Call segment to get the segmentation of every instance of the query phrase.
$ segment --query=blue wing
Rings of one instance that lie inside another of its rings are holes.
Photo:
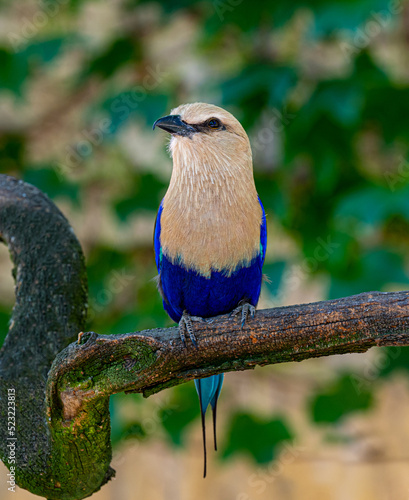
[[[163,199],[158,210],[155,222],[154,237],[154,244],[155,260],[157,269],[160,274],[161,260],[161,246],[160,242],[161,222],[161,216],[163,209]]]
[[[267,233],[266,216],[264,208],[262,203],[259,197],[258,196],[258,200],[260,204],[262,211],[262,220],[260,230],[260,251],[261,265],[262,267],[264,263],[267,246]]]
[[[175,270],[180,269],[179,266],[175,266],[167,259],[163,257],[160,239],[161,231],[161,217],[163,209],[163,199],[157,213],[154,232],[154,249],[156,266],[159,274],[157,282],[158,289],[162,298],[164,309],[175,322],[179,322],[185,307],[181,309],[175,310],[173,303],[174,303],[174,296],[179,297],[183,295],[184,289],[183,278],[180,280],[175,279],[176,277]],[[165,261],[165,270],[170,269],[174,272],[169,277],[167,272],[163,273],[163,261]],[[165,288],[163,285],[165,280]],[[166,292],[164,288],[168,289]]]

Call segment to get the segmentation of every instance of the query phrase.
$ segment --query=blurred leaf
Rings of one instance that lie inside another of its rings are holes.
[[[139,439],[146,437],[146,432],[143,428],[141,424],[139,422],[135,422],[133,423],[128,425],[123,428],[123,432],[121,438],[122,439],[138,438]]]
[[[79,203],[79,186],[66,180],[61,180],[55,169],[49,168],[37,168],[24,171],[23,179],[24,181],[34,185],[49,196],[52,200],[58,197],[64,197],[69,199],[77,204]]]
[[[368,27],[367,22],[378,23],[380,32],[384,27],[384,21],[379,21],[380,16],[386,19],[386,24],[390,23],[394,16],[391,12],[391,5],[389,0],[360,0],[354,1],[344,0],[335,2],[321,2],[320,6],[314,9],[314,16],[315,20],[314,27],[314,35],[317,37],[324,37],[336,31],[343,30],[350,30],[352,40],[359,36],[365,41],[372,38],[372,29]]]
[[[247,454],[258,463],[266,463],[275,458],[280,444],[293,439],[293,434],[288,428],[284,420],[280,418],[270,419],[263,419],[255,415],[248,413],[235,413],[231,419],[227,433],[227,440],[222,452],[223,457],[228,457],[237,453]]]
[[[224,82],[221,87],[222,93],[222,102],[227,105],[234,104],[246,112],[241,121],[245,128],[252,125],[260,114],[261,110],[267,108],[278,108],[278,110],[283,110],[288,93],[295,85],[297,81],[297,77],[293,68],[282,66],[275,66],[264,63],[257,63],[246,67],[240,74],[233,78]]]
[[[140,210],[151,210],[156,212],[160,203],[160,197],[166,185],[155,176],[151,174],[144,174],[137,178],[137,184],[134,189],[131,197],[127,198],[122,197],[120,201],[115,204],[115,210],[120,220],[125,221],[131,216],[139,213]]]
[[[308,118],[312,124],[319,117],[324,114],[330,117],[336,123],[342,126],[347,127],[355,125],[358,123],[364,103],[364,96],[361,87],[353,80],[333,80],[319,83],[315,91],[308,102],[303,109],[304,116]]]
[[[255,181],[258,193],[265,209],[268,223],[269,214],[280,219],[280,220],[284,219],[288,212],[288,208],[286,204],[288,200],[287,198],[279,186],[283,184],[282,179],[275,174],[271,175],[255,171]]]
[[[205,25],[206,35],[209,36],[215,34],[229,26],[233,26],[237,29],[238,28],[244,32],[253,31],[260,27],[261,23],[271,21],[271,15],[267,6],[270,2],[254,2],[250,10],[245,2],[240,1],[230,2],[223,0],[215,0],[211,3],[213,8],[209,12],[209,19]]]
[[[9,51],[8,49],[0,47],[0,89],[6,89],[11,91],[17,95],[21,95],[22,87],[27,78],[29,71],[27,60],[23,57]]]
[[[294,0],[291,5],[291,9],[288,8],[288,4],[282,0],[266,0],[262,2],[253,2],[250,9],[246,2],[240,1],[213,0],[211,3],[212,9],[208,10],[208,19],[205,25],[205,32],[207,36],[215,35],[222,31],[227,31],[233,27],[235,30],[239,30],[245,34],[247,33],[252,34],[265,30],[272,29],[273,23],[275,27],[280,27],[292,18],[297,7],[304,7],[309,4],[300,0]]]
[[[358,84],[367,91],[373,91],[371,90],[382,88],[391,84],[388,76],[384,69],[377,64],[376,61],[372,55],[368,50],[364,49],[358,53],[353,62],[354,67],[354,71],[350,78],[354,80]]]
[[[163,327],[173,326],[174,322],[169,317],[163,308],[162,300],[158,291],[156,283],[153,277],[157,275],[157,270],[155,265],[150,268],[149,278],[140,286],[137,293],[138,313],[138,321],[137,326],[138,330],[145,329]]]
[[[122,66],[133,61],[135,62],[139,60],[141,56],[139,42],[135,39],[128,37],[126,38],[120,38],[113,40],[111,44],[102,52],[89,61],[87,70],[81,78],[84,78],[90,75],[98,75],[104,78],[108,78],[109,77]]]
[[[0,173],[6,173],[15,169],[22,169],[25,162],[25,142],[26,140],[24,136],[16,133],[5,133],[0,136]],[[1,77],[1,71],[0,73],[0,79]]]
[[[0,348],[2,346],[8,332],[9,328],[9,324],[11,312],[2,306],[0,309]]]
[[[126,398],[127,402],[131,401],[137,405],[142,400],[142,396],[139,394],[115,394],[110,397],[109,405],[111,422],[111,441],[113,446],[115,446],[124,440],[132,438],[142,439],[146,437],[146,432],[143,428],[141,423],[137,421],[131,422],[124,420],[120,415],[119,409],[121,406],[124,399]]]
[[[409,371],[409,347],[405,346],[393,346],[381,348],[383,355],[382,360],[380,363],[379,377],[385,377],[389,376],[397,371],[406,372],[407,375]]]
[[[351,225],[348,229],[352,229],[351,224],[359,222],[374,226],[379,225],[395,215],[401,215],[404,219],[409,220],[409,185],[399,190],[393,190],[377,186],[366,186],[356,191],[346,194],[335,208],[335,216],[340,224],[343,220]],[[395,181],[399,184],[399,178]]]
[[[179,446],[183,444],[185,429],[192,421],[198,417],[200,413],[198,397],[193,383],[178,385],[172,389],[172,393],[170,399],[169,404],[162,408],[159,415],[164,428],[174,445]]]
[[[16,41],[16,47],[17,51],[10,51],[9,49],[0,47],[0,87],[11,91],[18,96],[21,96],[23,84],[27,82],[32,73],[43,65],[51,62],[60,52],[63,45],[64,38],[56,38],[40,41],[32,41],[27,46],[21,45],[22,41]],[[21,46],[25,46],[22,50],[18,51]]]
[[[100,246],[91,250],[88,256],[87,268],[89,287],[89,297],[90,307],[93,306],[100,313],[109,305],[117,293],[119,293],[127,284],[131,285],[135,275],[135,271],[132,265],[130,256],[115,249]]]
[[[198,10],[198,8],[202,7],[202,2],[198,2],[195,0],[163,0],[159,3],[166,14],[171,14],[176,11],[181,10]],[[127,8],[131,9],[141,4],[150,4],[152,0],[127,0]]]
[[[148,93],[146,89],[141,85],[137,84],[133,90],[123,91],[113,97],[108,98],[103,102],[101,107],[108,115],[110,121],[109,134],[116,134],[121,127],[131,118],[140,121],[142,120],[145,124],[151,127],[155,121],[166,113],[168,106],[168,96],[159,94]]]
[[[365,389],[361,389],[358,393],[350,375],[344,375],[320,393],[316,394],[310,404],[310,412],[315,423],[333,423],[337,422],[343,417],[355,411],[366,410],[372,406],[373,402],[373,396],[371,392]]]
[[[36,65],[40,66],[52,62],[56,56],[60,53],[66,39],[66,38],[59,37],[57,38],[42,40],[30,43],[25,50],[25,51],[20,54],[21,56],[26,57],[30,64],[31,65]]]
[[[387,285],[393,283],[400,283],[404,284],[409,283],[409,278],[404,269],[403,257],[386,249],[375,249],[362,254],[353,268],[345,273],[344,276],[332,276],[329,294],[330,299],[337,298],[369,291],[378,291],[383,289]]]
[[[139,327],[140,321],[139,315],[134,311],[129,312],[125,310],[120,310],[120,315],[118,318],[109,308],[110,304],[108,304],[100,313],[97,309],[97,314],[95,318],[89,318],[92,319],[92,328],[103,334],[115,335],[118,334],[140,331],[142,328]],[[91,302],[91,307],[94,305]],[[96,325],[101,325],[97,327]],[[100,324],[103,323],[103,326]]]
[[[383,86],[367,90],[367,103],[362,119],[376,124],[381,128],[381,133],[382,137],[386,143],[391,143],[398,138],[404,138],[407,142],[409,139],[409,125],[406,120],[402,120],[402,116],[406,116],[409,112],[409,88],[395,88],[389,83]]]

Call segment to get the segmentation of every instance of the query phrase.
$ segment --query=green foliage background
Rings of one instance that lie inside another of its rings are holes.
[[[162,133],[151,131],[152,122],[180,103],[201,100],[221,105],[235,114],[249,133],[253,147],[256,184],[268,214],[269,246],[265,270],[272,281],[263,290],[262,306],[286,304],[302,299],[307,302],[317,298],[334,298],[372,290],[408,289],[409,195],[409,130],[408,3],[379,0],[293,2],[233,0],[156,2],[127,0],[105,2],[81,0],[33,2],[1,2],[0,8],[0,171],[24,179],[46,192],[61,208],[71,222],[87,255],[90,295],[89,329],[111,334],[170,325],[152,280],[155,274],[151,237],[156,209],[166,189],[171,167]],[[315,384],[315,390],[305,400],[305,411],[312,425],[330,425],[335,436],[338,423],[350,413],[370,408],[382,378],[409,367],[408,351],[385,351],[386,364],[368,378],[346,364]],[[226,413],[221,457],[228,458],[240,452],[263,464],[273,459],[281,443],[298,435],[285,414],[258,415],[257,408],[241,408],[235,402],[226,383]],[[157,432],[176,446],[183,445],[186,428],[199,424],[198,406],[192,385],[172,389],[161,410]],[[112,398],[113,440],[116,445],[127,437],[143,440],[153,438],[142,422],[150,403],[137,396],[127,396],[132,408],[125,417],[121,409],[125,396]],[[5,334],[13,299],[11,287],[0,288],[0,332]],[[267,374],[280,373],[280,367],[263,369]],[[0,263],[8,270],[4,253]]]

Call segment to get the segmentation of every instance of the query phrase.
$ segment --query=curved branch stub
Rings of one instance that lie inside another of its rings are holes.
[[[3,437],[0,442],[1,459],[10,467],[10,455],[6,444],[10,442],[3,438],[8,435],[7,416],[7,394],[11,387],[15,392],[16,414],[16,483],[22,487],[48,498],[69,498],[62,487],[66,481],[62,464],[50,464],[55,443],[51,443],[49,424],[46,417],[45,390],[48,371],[57,353],[75,339],[78,333],[83,327],[86,319],[87,287],[85,264],[81,248],[68,222],[58,209],[43,193],[33,186],[8,176],[0,175],[0,240],[8,245],[14,265],[15,289],[16,301],[13,310],[8,334],[0,351],[0,432]]]

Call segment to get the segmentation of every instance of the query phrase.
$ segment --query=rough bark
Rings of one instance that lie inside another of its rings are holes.
[[[86,315],[87,287],[85,264],[81,248],[68,222],[51,201],[36,188],[15,179],[0,175],[0,238],[8,245],[14,265],[15,290],[16,300],[12,315],[9,331],[0,353],[0,451],[2,460],[9,466],[12,445],[16,445],[16,482],[22,487],[47,498],[79,498],[92,492],[90,486],[83,486],[87,473],[100,468],[100,477],[96,478],[95,490],[110,475],[109,454],[105,450],[106,463],[93,463],[99,455],[74,454],[78,443],[73,432],[70,440],[63,441],[54,436],[52,423],[48,421],[45,396],[48,373],[56,354],[76,339],[85,322]],[[14,389],[16,400],[16,442],[9,439],[7,410],[9,389]],[[98,420],[107,420],[102,413]],[[106,444],[100,443],[101,448]]]
[[[409,345],[409,292],[385,293],[375,292],[329,301],[260,311],[241,328],[237,318],[222,315],[211,322],[193,323],[199,344],[195,349],[190,341],[183,347],[177,328],[160,329],[110,336],[88,333],[77,335],[81,330],[85,319],[86,287],[85,268],[80,246],[66,220],[52,203],[35,188],[5,176],[0,176],[0,235],[9,246],[15,266],[16,300],[9,333],[0,354],[0,404],[2,437],[7,435],[6,418],[7,388],[15,388],[17,401],[17,481],[20,486],[49,499],[81,499],[99,489],[112,475],[108,401],[111,394],[126,391],[141,392],[146,396],[191,379],[228,371],[249,369],[256,366],[350,352],[363,352],[374,345]],[[1,442],[0,449],[4,462],[8,464],[7,442]]]

